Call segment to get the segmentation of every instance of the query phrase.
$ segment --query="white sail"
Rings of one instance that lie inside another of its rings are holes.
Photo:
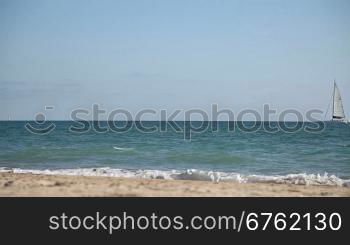
[[[336,84],[334,84],[334,88],[333,103],[333,119],[344,119],[345,117],[344,108],[343,110],[343,105],[340,93],[338,88]]]

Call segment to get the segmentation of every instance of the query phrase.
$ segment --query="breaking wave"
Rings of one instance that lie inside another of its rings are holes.
[[[113,146],[113,147],[115,150],[124,151],[130,151],[135,149],[133,148],[126,148]]]
[[[70,169],[48,170],[38,170],[14,168],[8,168],[0,168],[0,172],[27,173],[37,174],[56,175],[90,176],[100,176],[113,177],[134,178],[156,179],[179,180],[190,180],[220,182],[252,183],[269,183],[284,184],[307,185],[315,185],[338,186],[350,187],[350,180],[345,180],[333,175],[325,173],[323,175],[319,174],[308,174],[304,173],[272,176],[264,175],[245,175],[237,173],[220,172],[212,171],[206,171],[193,169],[189,169],[185,171],[173,170],[147,170],[141,169],[137,170],[106,168],[86,168]]]

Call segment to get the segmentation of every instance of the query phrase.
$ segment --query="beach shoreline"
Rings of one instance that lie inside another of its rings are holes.
[[[25,173],[4,172],[0,174],[0,196],[17,197],[26,196],[71,197],[81,197],[85,196],[102,197],[164,197],[350,197],[350,188],[334,186],[326,186],[320,185],[314,186],[287,184],[265,183],[246,183],[224,182],[215,183],[207,181],[151,179],[127,178],[96,176],[82,176],[52,175]]]

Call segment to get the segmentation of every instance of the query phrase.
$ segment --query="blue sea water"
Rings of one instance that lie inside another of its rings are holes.
[[[184,132],[176,132],[169,126],[167,132],[141,132],[134,127],[126,132],[97,132],[93,129],[83,133],[72,132],[68,129],[75,122],[63,121],[45,122],[55,124],[56,128],[48,134],[35,134],[28,131],[25,127],[26,122],[36,126],[34,122],[14,121],[1,121],[0,126],[0,167],[7,170],[12,169],[18,169],[32,171],[71,171],[84,169],[97,173],[103,168],[103,173],[115,170],[130,176],[141,171],[144,177],[147,171],[156,171],[160,177],[161,173],[176,174],[183,177],[184,173],[194,176],[195,171],[209,176],[215,174],[225,176],[232,174],[236,176],[263,176],[267,177],[284,176],[284,180],[296,175],[298,180],[302,176],[310,175],[317,179],[323,176],[335,178],[346,181],[350,179],[350,126],[343,124],[326,124],[324,130],[310,133],[304,130],[305,125],[296,132],[267,132],[262,128],[253,132],[243,131],[237,128],[233,131],[228,131],[227,122],[218,122],[218,132],[211,130],[212,123],[209,123],[209,129],[191,135],[191,140],[184,140]],[[161,122],[144,122],[145,127],[159,126]],[[101,127],[107,126],[107,122],[101,122]],[[179,123],[183,129],[185,123]]]

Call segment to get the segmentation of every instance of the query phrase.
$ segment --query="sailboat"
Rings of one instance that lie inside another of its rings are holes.
[[[332,109],[333,107],[332,113],[332,117],[331,121],[334,122],[346,123],[350,123],[350,121],[346,119],[346,117],[344,111],[342,100],[339,89],[335,81],[334,81],[333,100],[333,104]]]

